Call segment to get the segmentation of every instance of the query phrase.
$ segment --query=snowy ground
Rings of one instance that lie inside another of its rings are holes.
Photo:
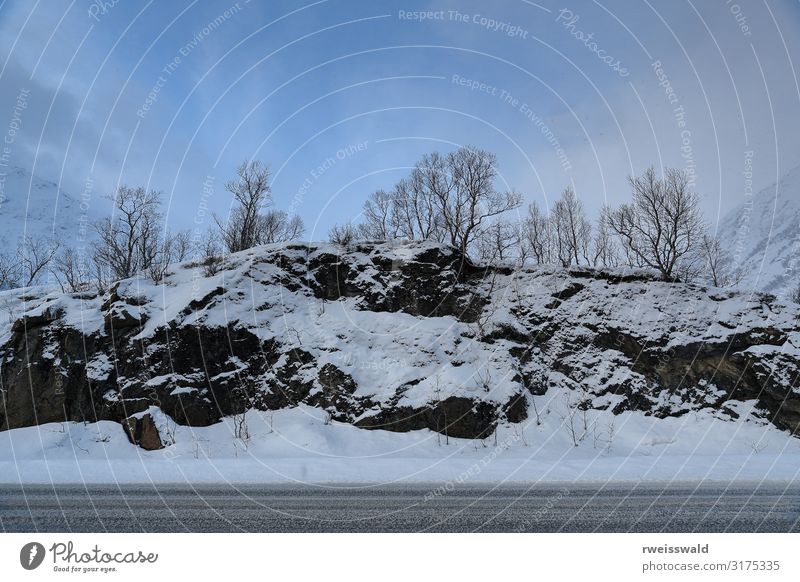
[[[147,452],[129,444],[119,424],[110,422],[50,424],[0,433],[0,483],[247,483],[336,482],[375,483],[452,482],[456,484],[499,482],[685,481],[689,480],[800,481],[800,441],[768,425],[753,421],[728,421],[700,412],[678,418],[656,419],[635,412],[615,416],[603,412],[587,418],[589,428],[577,447],[573,445],[571,432],[557,406],[545,397],[538,398],[542,424],[537,425],[535,415],[523,426],[505,426],[484,442],[449,439],[426,430],[402,434],[361,429],[337,423],[326,424],[324,412],[306,406],[277,412],[248,412],[249,441],[234,439],[232,419],[203,429],[177,426],[165,418],[160,419],[174,444],[160,451]],[[578,438],[583,432],[583,418],[575,418]]]

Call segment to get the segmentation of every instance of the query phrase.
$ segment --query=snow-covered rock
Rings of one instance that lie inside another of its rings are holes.
[[[355,244],[347,248],[326,244],[284,244],[259,247],[227,257],[219,272],[209,277],[201,264],[178,264],[160,285],[139,277],[118,282],[106,296],[26,290],[0,293],[9,317],[0,330],[2,401],[0,430],[64,421],[115,421],[133,427],[146,411],[156,425],[208,426],[249,409],[266,411],[308,406],[322,410],[328,421],[399,432],[427,429],[458,438],[484,438],[497,430],[544,413],[533,404],[544,395],[575,441],[588,437],[588,418],[600,411],[610,416],[637,413],[658,419],[700,412],[718,418],[800,432],[800,306],[769,297],[660,281],[646,273],[541,267],[519,270],[476,266],[452,248],[429,242]]]

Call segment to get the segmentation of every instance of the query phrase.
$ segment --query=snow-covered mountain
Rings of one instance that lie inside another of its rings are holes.
[[[0,240],[5,248],[14,248],[25,235],[35,239],[54,240],[65,246],[77,247],[84,245],[92,235],[90,223],[98,217],[96,194],[83,201],[61,190],[56,183],[41,178],[20,167],[11,167],[0,172]]]
[[[736,265],[742,269],[744,276],[740,288],[744,290],[759,290],[785,297],[800,284],[800,166],[792,169],[778,181],[753,196],[752,202],[743,204],[729,213],[720,225],[719,235],[725,247],[732,255]]]

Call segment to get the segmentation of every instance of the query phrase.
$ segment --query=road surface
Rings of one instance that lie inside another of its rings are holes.
[[[439,532],[800,532],[800,486],[787,484],[719,485],[566,485],[526,486],[468,486],[420,485],[376,486],[354,485],[319,486],[229,485],[192,487],[187,485],[65,486],[0,486],[0,532]]]

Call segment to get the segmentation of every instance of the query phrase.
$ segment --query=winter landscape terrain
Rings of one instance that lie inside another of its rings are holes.
[[[539,577],[625,579],[653,573],[739,571],[795,580],[800,572],[788,543],[705,534],[800,532],[800,1],[634,2],[627,0],[409,0],[209,1],[0,0],[0,534],[0,572],[119,573],[118,580],[201,574],[323,577],[345,564],[348,579],[429,575],[465,578],[529,575],[529,562],[488,558],[530,551]],[[392,542],[394,552],[408,558],[390,568],[383,542],[328,536],[321,545],[233,536],[163,540],[153,532],[636,532],[643,536],[489,537]],[[164,556],[159,563],[119,564],[113,546],[129,540],[99,532],[141,533],[141,547]]]
[[[795,480],[800,469],[800,411],[800,306],[775,297],[659,280],[647,272],[538,266],[517,269],[476,265],[449,246],[431,242],[410,241],[393,243],[313,244],[285,243],[257,247],[228,256],[213,274],[195,261],[174,265],[160,285],[141,277],[121,281],[104,294],[31,288],[3,292],[2,365],[3,391],[0,444],[2,482],[380,482],[449,481],[457,483],[567,481]]]
[[[17,166],[3,172],[0,217],[3,223],[0,292],[0,484],[86,483],[333,483],[408,484],[680,482],[690,481],[797,482],[800,465],[800,308],[797,299],[800,244],[800,166],[729,211],[711,237],[685,173],[669,169],[659,178],[652,169],[630,180],[635,200],[655,199],[659,210],[648,217],[646,205],[605,209],[593,224],[571,187],[545,212],[534,203],[519,224],[500,219],[523,204],[518,192],[494,190],[496,156],[466,145],[447,154],[427,153],[390,192],[374,191],[363,206],[364,223],[334,225],[326,242],[301,242],[303,220],[273,208],[268,166],[246,161],[226,188],[239,205],[201,237],[167,230],[160,193],[122,186],[107,198],[114,214],[102,218],[103,203],[90,188],[79,198]],[[672,243],[663,243],[649,255],[629,239],[631,225],[665,218],[671,194],[684,203]]]
[[[76,247],[87,246],[94,235],[91,228],[91,223],[98,218],[98,206],[96,198],[90,191],[87,199],[83,201],[59,188],[55,182],[45,180],[18,166],[14,166],[3,172],[3,176],[0,200],[0,216],[3,228],[0,236],[4,249],[13,249],[27,237],[36,240],[57,240],[63,244]]]
[[[787,296],[797,288],[800,277],[800,167],[794,167],[775,183],[765,188],[731,210],[719,225],[719,237],[730,250],[733,259],[744,275],[738,286],[744,290],[758,290],[780,295]]]

